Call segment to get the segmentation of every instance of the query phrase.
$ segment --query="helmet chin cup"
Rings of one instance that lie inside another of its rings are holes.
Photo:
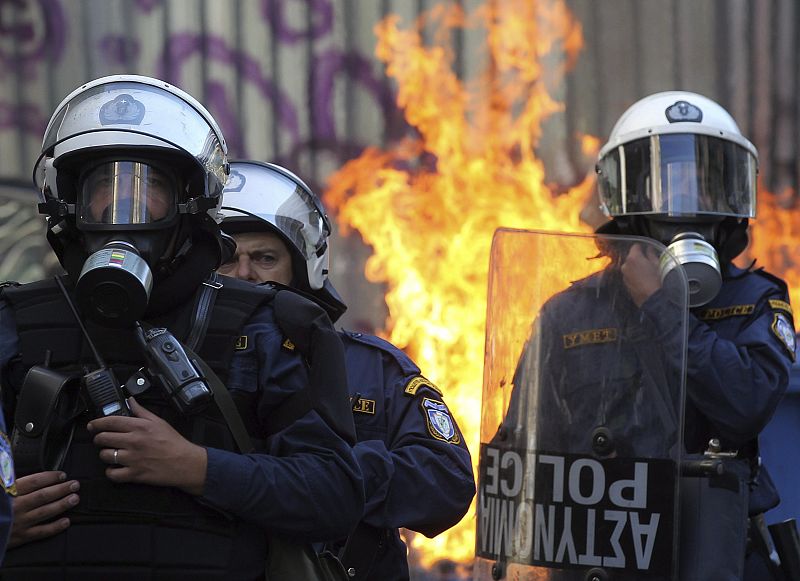
[[[130,326],[145,314],[153,284],[153,275],[147,263],[131,243],[115,240],[107,243],[100,249],[89,256],[83,266],[76,285],[77,302],[82,313],[99,324],[110,327],[123,327]]]
[[[675,269],[678,264],[682,265],[687,277],[689,294],[689,307],[692,308],[704,305],[713,299],[719,292],[722,282],[721,270],[717,253],[713,246],[704,240],[702,236],[695,232],[681,232],[673,237],[660,261],[660,268],[661,278],[664,285],[674,284],[677,276]]]

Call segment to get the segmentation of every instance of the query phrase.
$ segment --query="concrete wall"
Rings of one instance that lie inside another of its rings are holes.
[[[323,192],[327,175],[370,145],[385,145],[409,130],[394,100],[394,86],[374,54],[374,25],[388,13],[398,13],[406,23],[439,2],[415,0],[0,0],[0,199],[7,200],[0,211],[0,278],[31,280],[44,275],[53,264],[37,236],[41,225],[26,190],[48,117],[63,96],[84,81],[107,74],[134,73],[160,77],[186,89],[208,107],[222,126],[234,157],[265,159],[285,164]],[[626,106],[648,93],[673,88],[700,91],[727,106],[760,150],[763,183],[775,192],[796,185],[798,173],[798,66],[795,33],[800,11],[792,0],[567,0],[567,5],[582,23],[585,45],[575,67],[554,93],[566,103],[566,113],[547,121],[539,150],[552,181],[567,186],[579,180],[589,168],[574,137],[578,132],[604,137]],[[333,281],[353,306],[343,322],[352,325],[361,320],[380,327],[385,315],[381,286],[365,282],[361,274],[368,251],[356,235],[334,241]],[[466,28],[451,37],[457,73],[466,78],[485,65],[482,32]],[[514,9],[511,0],[487,0],[495,10]],[[477,0],[458,1],[467,11],[485,3]]]

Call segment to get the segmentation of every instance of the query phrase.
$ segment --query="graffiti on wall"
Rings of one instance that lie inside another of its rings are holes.
[[[221,126],[233,158],[266,158],[299,170],[317,189],[323,177],[308,160],[320,155],[337,166],[358,155],[368,142],[395,137],[405,129],[380,66],[368,47],[347,46],[336,26],[333,0],[258,0],[257,19],[239,17],[237,29],[248,28],[251,39],[268,34],[272,47],[306,64],[298,70],[307,91],[296,92],[297,79],[283,79],[271,72],[270,55],[231,36],[231,30],[220,31],[209,17],[207,26],[170,24],[165,11],[185,10],[186,5],[163,0],[139,0],[99,5],[89,1],[43,0],[0,0],[0,82],[6,89],[0,88],[0,180],[29,180],[30,168],[9,162],[3,151],[15,148],[18,156],[13,159],[36,160],[41,137],[53,108],[75,86],[55,86],[54,69],[76,71],[67,80],[79,82],[108,74],[131,72],[158,77],[182,87],[200,87],[190,91],[202,101]],[[354,136],[345,126],[341,110],[354,105],[342,102],[343,96],[358,92],[361,110],[366,102],[378,115],[374,136]],[[238,94],[256,91],[262,118],[265,110],[272,130],[280,139],[248,139],[249,133],[267,131],[250,121],[252,112],[242,107]],[[164,21],[164,35],[156,39],[134,31],[146,29],[132,24]],[[0,217],[0,236],[20,237],[25,230],[3,227],[13,214],[6,212]],[[3,245],[3,264],[15,257]],[[192,4],[208,11],[210,2]],[[124,27],[117,21],[121,13],[127,19]],[[145,50],[157,41],[159,50]],[[14,274],[14,268],[0,266],[7,273]],[[264,143],[256,148],[247,143]]]

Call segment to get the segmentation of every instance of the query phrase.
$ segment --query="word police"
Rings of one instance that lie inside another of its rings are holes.
[[[589,457],[540,453],[483,445],[481,449],[478,500],[477,552],[483,557],[546,567],[569,568],[578,566],[619,568],[642,572],[661,570],[671,562],[674,509],[674,464],[668,460],[618,458],[599,460]]]

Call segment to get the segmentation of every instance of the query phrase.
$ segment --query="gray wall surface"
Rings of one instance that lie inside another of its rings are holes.
[[[395,85],[374,55],[376,22],[393,12],[408,26],[415,16],[440,3],[423,0],[0,0],[0,199],[6,200],[0,212],[0,278],[32,280],[42,276],[55,264],[39,236],[39,221],[26,190],[48,117],[63,97],[82,82],[107,74],[134,73],[160,77],[189,91],[208,107],[222,126],[233,157],[272,160],[292,168],[322,193],[329,174],[369,145],[386,146],[410,130],[395,102]],[[552,181],[565,187],[579,181],[589,168],[573,135],[581,133],[604,137],[623,109],[645,94],[668,89],[691,89],[716,99],[730,110],[760,152],[763,184],[773,192],[795,186],[798,173],[798,68],[795,30],[800,13],[794,0],[567,0],[567,5],[583,26],[584,45],[575,66],[554,94],[566,104],[566,112],[547,121],[538,150]],[[369,251],[356,234],[334,241],[333,280],[352,305],[344,323],[382,325],[385,314],[381,286],[367,283],[360,274]],[[465,79],[485,65],[481,32],[466,28],[451,35],[455,71]],[[486,1],[494,10],[513,9],[511,1]],[[468,12],[486,3],[475,0],[460,0]]]

